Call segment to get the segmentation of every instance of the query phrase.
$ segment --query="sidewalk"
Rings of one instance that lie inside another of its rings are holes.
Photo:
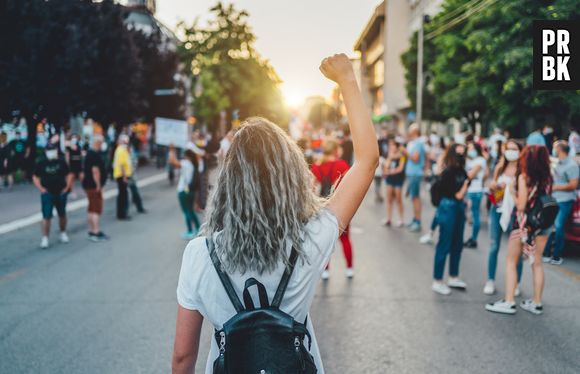
[[[20,184],[15,184],[12,190],[4,189],[0,189],[0,225],[24,218],[40,212],[40,195],[38,191],[32,183],[22,183]],[[157,169],[153,164],[138,168],[136,175],[137,181],[162,173],[166,173],[165,169]],[[75,181],[73,191],[68,197],[68,204],[85,199],[86,197],[79,181]],[[108,179],[104,188],[104,192],[116,190],[116,184],[114,180]]]

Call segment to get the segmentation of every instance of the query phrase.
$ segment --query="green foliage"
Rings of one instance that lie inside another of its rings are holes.
[[[484,0],[487,5],[481,11],[474,13],[462,22],[432,38],[426,37],[424,63],[426,75],[433,77],[430,87],[426,86],[425,117],[435,120],[454,117],[472,124],[477,120],[487,124],[494,123],[503,127],[517,127],[525,131],[524,124],[532,122],[552,121],[557,124],[567,124],[574,115],[580,113],[580,95],[573,91],[533,91],[532,46],[532,31],[533,19],[580,19],[580,9],[576,0],[513,0],[508,2]],[[442,10],[425,27],[425,36],[458,17],[457,9],[469,0],[445,0]],[[411,47],[402,57],[407,73],[409,99],[414,103],[416,75],[416,37],[414,37]]]
[[[255,37],[247,21],[249,15],[245,10],[238,10],[232,5],[225,5],[220,2],[209,10],[214,16],[205,27],[199,26],[197,21],[191,26],[180,25],[181,33],[186,36],[180,50],[182,60],[201,85],[202,91],[194,103],[195,114],[211,126],[217,122],[222,110],[231,115],[237,109],[241,118],[259,115],[285,126],[287,120],[287,114],[279,88],[281,81],[267,60],[263,59],[254,48]]]
[[[125,22],[126,9],[109,0],[96,3],[89,0],[68,1],[64,0],[7,0],[0,11],[0,43],[4,52],[0,55],[0,114],[19,108],[27,117],[36,114],[47,117],[59,125],[63,124],[70,116],[84,112],[106,125],[112,122],[126,123],[138,119],[152,117],[153,88],[172,86],[178,60],[175,52],[162,52],[159,48],[159,34],[154,32],[148,36],[128,28]]]

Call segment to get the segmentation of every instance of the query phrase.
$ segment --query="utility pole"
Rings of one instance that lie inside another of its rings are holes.
[[[427,16],[423,16],[420,20],[420,27],[418,31],[417,69],[416,92],[416,117],[415,121],[421,128],[422,116],[422,110],[423,88],[423,55],[424,33],[424,22]]]

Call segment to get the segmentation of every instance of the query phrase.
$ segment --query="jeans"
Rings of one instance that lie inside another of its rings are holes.
[[[446,261],[448,254],[450,258],[449,271],[449,275],[455,278],[459,273],[459,267],[463,245],[463,234],[465,222],[465,205],[463,201],[447,198],[443,198],[439,204],[436,213],[436,219],[439,225],[440,234],[438,242],[435,249],[434,266],[433,278],[436,280],[442,280]]]
[[[195,194],[192,192],[188,192],[182,191],[178,193],[178,198],[182,212],[183,212],[187,229],[189,233],[193,233],[192,220],[198,230],[200,227],[200,222],[194,210],[194,206]]]
[[[129,205],[128,204],[128,183],[125,182],[122,177],[116,179],[118,187],[118,192],[116,208],[117,212],[117,218],[122,219],[127,218]]]
[[[489,223],[490,245],[490,249],[488,257],[488,280],[495,280],[497,265],[497,260],[503,232],[500,223],[501,213],[498,212],[495,206],[492,206],[489,212]],[[522,273],[522,259],[520,258],[517,265],[517,275],[518,283],[520,282]],[[510,223],[509,227],[511,228],[512,224]]]
[[[551,249],[552,245],[554,246],[553,257],[557,258],[561,257],[565,242],[565,226],[569,217],[571,213],[574,201],[567,201],[565,202],[558,202],[559,210],[555,222],[555,230],[551,232],[545,248],[543,256],[548,257],[550,256]]]
[[[56,208],[59,217],[66,217],[66,206],[68,193],[53,193],[47,192],[41,194],[41,208],[43,219],[51,219],[53,215],[53,209]]]
[[[471,203],[471,210],[473,223],[472,228],[472,234],[470,238],[473,241],[477,241],[478,234],[480,229],[481,222],[480,220],[481,202],[483,194],[482,192],[467,192],[467,196]]]
[[[142,199],[140,195],[138,187],[136,183],[136,181],[133,176],[129,177],[128,185],[131,192],[131,194],[132,200],[136,207],[139,212],[143,212],[144,210]]]

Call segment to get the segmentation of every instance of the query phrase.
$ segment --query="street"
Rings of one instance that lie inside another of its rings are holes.
[[[571,268],[546,267],[545,314],[537,317],[521,310],[514,316],[503,316],[486,312],[483,304],[502,295],[486,296],[481,292],[485,278],[487,255],[487,229],[484,223],[478,250],[465,249],[460,273],[469,286],[466,292],[455,292],[447,297],[434,294],[431,290],[433,252],[431,247],[418,245],[417,236],[404,230],[382,226],[384,204],[376,204],[370,192],[352,223],[356,276],[351,282],[344,277],[344,262],[339,244],[331,265],[331,278],[319,285],[311,313],[327,373],[577,373],[580,366],[580,276]],[[47,250],[39,250],[39,223],[0,236],[0,373],[168,373],[170,369],[176,310],[175,289],[185,242],[180,239],[183,223],[174,188],[164,180],[141,189],[149,214],[134,216],[131,222],[119,222],[114,219],[114,199],[106,199],[103,228],[112,238],[106,243],[92,243],[86,239],[86,212],[80,208],[69,215],[70,244],[57,244],[54,226],[51,247]],[[212,329],[205,324],[196,372],[204,371]],[[527,262],[524,266],[523,297],[531,295],[530,269]],[[500,253],[497,285],[503,290],[505,244]],[[433,212],[431,207],[424,209],[424,220],[429,221]]]

